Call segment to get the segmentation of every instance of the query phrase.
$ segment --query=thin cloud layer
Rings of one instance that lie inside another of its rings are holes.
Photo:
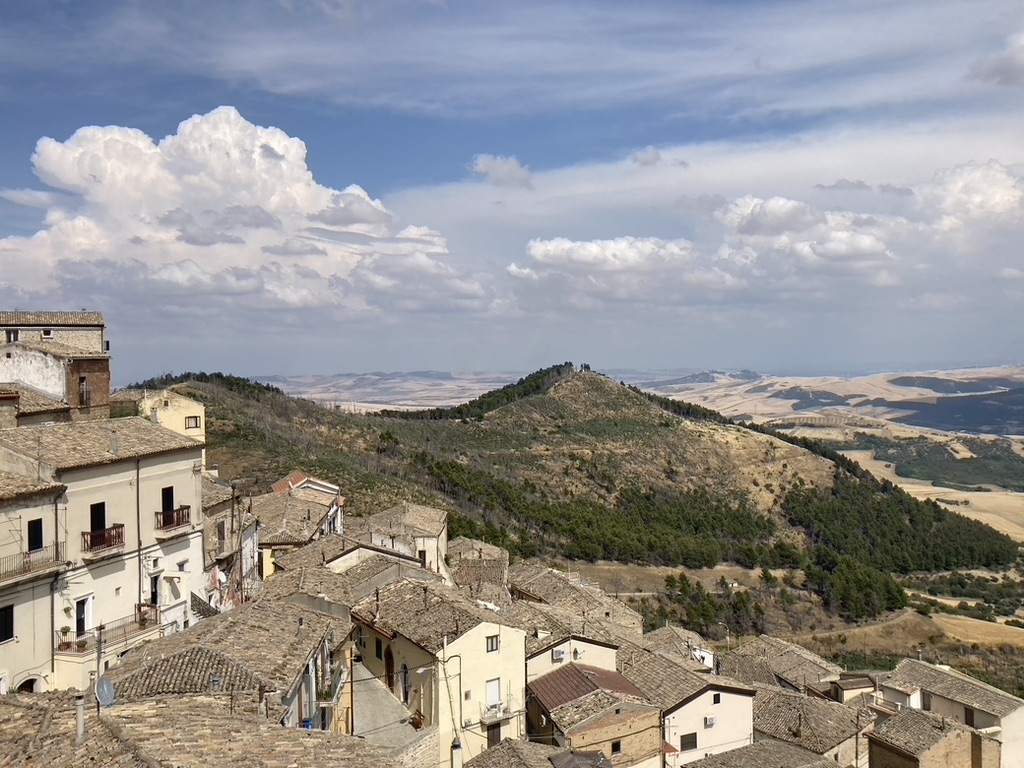
[[[39,141],[33,159],[35,174],[50,190],[8,190],[3,197],[26,206],[46,206],[44,226],[35,236],[0,239],[0,293],[10,305],[53,304],[53,295],[89,295],[102,304],[115,306],[127,298],[123,290],[186,308],[216,301],[226,314],[234,308],[329,310],[346,317],[394,310],[464,308],[467,295],[484,302],[484,287],[445,263],[448,256],[445,238],[425,227],[396,228],[394,215],[355,184],[339,191],[317,184],[306,163],[306,145],[277,129],[253,126],[233,108],[224,107],[182,122],[176,134],[155,142],[139,130],[114,126],[82,128],[64,143],[46,137]]]

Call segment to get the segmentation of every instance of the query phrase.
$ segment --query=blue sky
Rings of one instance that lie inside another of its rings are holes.
[[[106,313],[119,381],[183,369],[292,374],[371,370],[525,370],[568,359],[602,368],[748,368],[803,373],[1020,363],[1024,216],[1024,13],[1016,3],[613,2],[280,0],[276,2],[13,2],[0,10],[0,305],[25,308],[89,307]]]

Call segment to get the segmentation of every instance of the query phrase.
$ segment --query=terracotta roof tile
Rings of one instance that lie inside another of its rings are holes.
[[[11,501],[42,494],[47,494],[55,497],[67,488],[62,484],[32,479],[0,471],[0,503]]]
[[[687,764],[687,768],[769,768],[835,768],[835,762],[800,747],[788,743],[766,740],[701,759]]]
[[[738,656],[760,658],[767,662],[775,676],[800,691],[805,683],[838,680],[843,670],[839,666],[796,644],[763,634],[731,652]]]
[[[795,744],[820,755],[846,741],[874,722],[874,717],[869,710],[860,710],[828,700],[780,690],[759,690],[754,700],[753,711],[753,725],[755,731],[770,738]]]
[[[934,714],[918,710],[906,709],[886,719],[876,727],[870,739],[916,756],[936,745],[952,732],[971,733],[974,731],[950,718],[944,718]]]
[[[0,310],[0,326],[40,326],[53,327],[104,326],[103,314],[99,312],[79,311],[34,311],[12,310]]]
[[[484,622],[501,623],[499,615],[481,608],[451,588],[436,584],[418,583],[405,580],[380,588],[379,593],[370,594],[351,607],[353,617],[389,633],[399,633],[432,654],[441,649],[446,638],[450,641]]]
[[[617,672],[577,663],[571,663],[563,667],[554,670],[528,683],[528,687],[547,711],[552,712],[557,708],[598,690],[602,690],[621,697],[627,697],[643,702],[649,701],[644,693],[625,677]]]
[[[51,425],[19,427],[0,431],[0,445],[25,456],[36,457],[60,470],[107,464],[145,456],[202,448],[202,442],[177,434],[138,416],[129,418],[65,423]]]
[[[896,670],[881,684],[906,693],[912,693],[918,690],[925,690],[981,711],[1000,717],[1004,717],[1024,705],[1024,701],[1001,690],[950,668],[944,668],[913,659],[904,659],[897,665]]]

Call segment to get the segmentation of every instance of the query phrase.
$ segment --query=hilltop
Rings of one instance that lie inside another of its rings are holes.
[[[208,405],[208,456],[226,479],[245,477],[258,489],[298,465],[344,486],[353,513],[371,513],[405,498],[450,509],[452,534],[468,534],[500,543],[518,556],[548,555],[703,568],[725,560],[749,567],[803,568],[809,585],[836,611],[861,616],[903,604],[903,596],[886,573],[1006,565],[1016,558],[1016,544],[988,528],[929,503],[915,501],[890,483],[876,481],[855,463],[819,445],[735,424],[714,411],[652,396],[568,363],[546,369],[463,405],[417,413],[349,414],[285,396],[274,387],[247,387],[216,376],[191,377],[183,386]]]

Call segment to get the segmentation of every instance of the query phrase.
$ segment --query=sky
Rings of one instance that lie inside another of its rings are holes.
[[[526,371],[568,360],[602,369],[741,369],[802,375],[1020,364],[1024,329],[1024,6],[1002,0],[877,2],[536,0],[257,0],[233,1],[11,0],[0,5],[0,307],[100,310],[106,318],[116,384],[186,370],[292,375],[371,371]]]

